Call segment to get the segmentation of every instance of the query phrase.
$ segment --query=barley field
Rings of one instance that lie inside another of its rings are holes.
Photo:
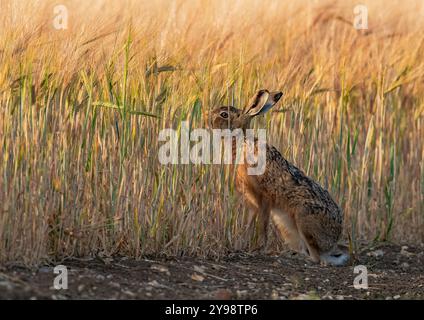
[[[282,90],[285,94],[273,112],[255,121],[254,128],[266,128],[268,142],[277,147],[285,157],[327,188],[343,209],[345,217],[344,240],[356,244],[363,240],[417,243],[424,241],[424,3],[419,0],[361,1],[368,9],[368,29],[354,29],[355,1],[214,0],[99,1],[0,0],[0,262],[18,262],[29,265],[69,257],[92,255],[123,255],[133,257],[154,254],[220,257],[230,251],[253,248],[256,238],[245,232],[247,209],[234,190],[233,175],[226,165],[163,165],[158,161],[159,131],[166,128],[180,129],[182,121],[189,121],[191,128],[204,128],[206,111],[221,104],[243,106],[258,89]],[[68,13],[66,29],[57,28],[57,5],[63,5]],[[277,250],[284,246],[275,234],[270,245]]]

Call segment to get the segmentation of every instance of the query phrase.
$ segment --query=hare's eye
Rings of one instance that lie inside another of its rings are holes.
[[[228,118],[228,113],[224,111],[220,113],[220,116],[225,119]]]

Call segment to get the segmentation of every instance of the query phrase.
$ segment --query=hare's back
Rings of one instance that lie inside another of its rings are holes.
[[[322,214],[340,224],[342,223],[343,218],[341,210],[326,189],[305,174],[298,168],[285,159],[275,147],[267,146],[267,161],[265,173],[262,177],[258,177],[262,182],[263,188],[273,196],[276,201],[281,201],[290,206],[300,209],[304,214],[318,215]]]

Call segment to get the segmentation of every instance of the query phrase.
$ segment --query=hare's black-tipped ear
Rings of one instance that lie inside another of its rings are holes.
[[[273,92],[271,93],[267,90],[260,90],[252,99],[249,104],[247,108],[245,108],[244,113],[249,115],[253,117],[264,113],[268,111],[271,107],[275,105],[282,96],[282,92]]]

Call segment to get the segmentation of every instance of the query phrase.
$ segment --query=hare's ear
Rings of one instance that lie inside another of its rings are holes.
[[[244,113],[249,115],[253,117],[264,113],[268,111],[271,107],[275,105],[282,96],[282,92],[273,92],[271,93],[267,90],[260,90],[252,99],[245,110],[244,108]]]

